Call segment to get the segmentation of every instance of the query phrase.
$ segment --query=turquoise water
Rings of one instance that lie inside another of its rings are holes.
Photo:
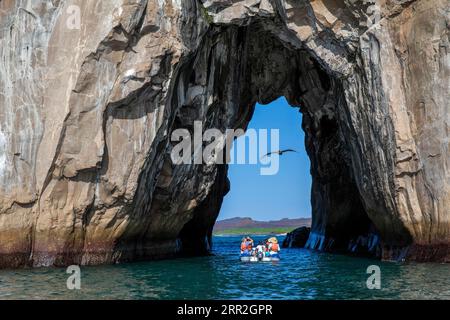
[[[450,266],[443,264],[407,264],[385,263],[373,260],[314,252],[302,249],[282,249],[282,261],[275,263],[241,263],[238,259],[239,237],[215,237],[214,242],[214,256],[96,267],[82,267],[81,272],[81,290],[72,291],[67,289],[66,284],[67,275],[64,269],[0,270],[0,299],[376,299],[450,299]],[[366,281],[369,276],[366,272],[368,265],[379,265],[381,272],[381,290],[367,290]]]

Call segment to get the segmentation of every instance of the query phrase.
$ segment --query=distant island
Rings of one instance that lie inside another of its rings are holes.
[[[260,235],[283,234],[287,233],[297,228],[304,226],[311,227],[311,218],[306,218],[290,219],[286,218],[274,221],[256,221],[251,218],[245,217],[246,218],[237,217],[218,221],[217,221],[214,227],[213,232],[214,235]]]

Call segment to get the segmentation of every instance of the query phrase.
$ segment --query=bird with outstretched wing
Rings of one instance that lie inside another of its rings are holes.
[[[279,154],[277,155],[281,156],[286,153],[291,152],[297,152],[296,150],[292,149],[287,149],[283,150],[280,150],[272,152],[269,153],[264,156],[263,158],[270,156],[274,154]]]

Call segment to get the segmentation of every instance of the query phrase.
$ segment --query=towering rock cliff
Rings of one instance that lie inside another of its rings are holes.
[[[226,165],[178,165],[171,162],[171,133],[178,128],[193,129],[194,120],[202,121],[204,129],[246,128],[256,102],[267,103],[283,95],[303,112],[313,179],[313,227],[307,246],[314,249],[343,250],[360,237],[379,237],[383,258],[450,262],[450,150],[449,117],[450,55],[449,42],[450,8],[448,0],[390,0],[370,1],[346,0],[119,0],[0,0],[0,267],[109,263],[171,256],[184,249],[196,253],[208,250],[212,228],[228,185]]]

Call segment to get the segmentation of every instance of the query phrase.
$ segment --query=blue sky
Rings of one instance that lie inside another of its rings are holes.
[[[280,149],[293,148],[299,153],[287,153],[280,157],[279,172],[275,175],[268,176],[260,175],[261,164],[231,164],[229,168],[229,177],[231,184],[231,190],[224,200],[219,217],[220,220],[235,217],[250,217],[256,220],[275,220],[283,218],[311,217],[310,192],[311,184],[310,163],[305,150],[304,141],[304,133],[301,127],[302,116],[298,108],[291,108],[284,97],[266,105],[257,105],[254,115],[248,128],[261,129],[280,129]]]

